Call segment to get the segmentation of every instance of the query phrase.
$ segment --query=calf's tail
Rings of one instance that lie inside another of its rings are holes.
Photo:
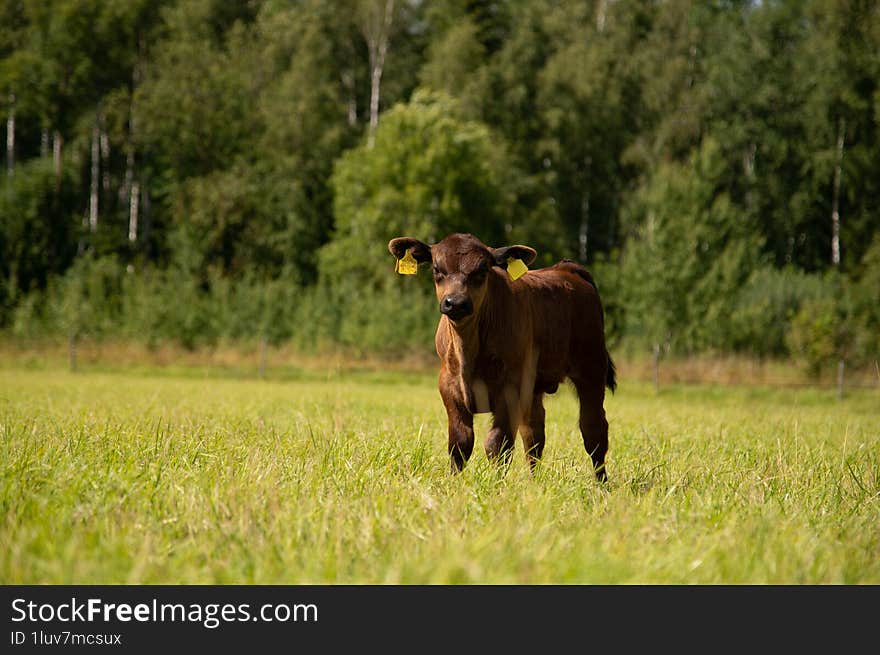
[[[617,386],[616,375],[616,368],[614,363],[610,355],[606,350],[606,354],[608,361],[607,373],[606,380],[606,386],[611,390],[612,394],[615,392]]]

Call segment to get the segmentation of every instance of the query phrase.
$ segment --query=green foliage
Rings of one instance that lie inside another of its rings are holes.
[[[601,256],[589,267],[597,285],[603,307],[606,344],[612,352],[620,343],[626,335],[626,326],[627,313],[622,301],[623,281],[623,273],[619,261],[619,256],[606,257]]]
[[[175,195],[175,212],[183,219],[176,227],[174,247],[177,262],[196,273],[203,274],[210,268],[216,268],[227,274],[238,276],[247,271],[275,277],[285,267],[301,270],[311,264],[316,240],[308,224],[299,213],[296,203],[300,192],[297,188],[286,187],[286,180],[269,172],[247,167],[235,167],[188,180]]]
[[[62,333],[75,336],[88,335],[99,337],[112,330],[115,318],[120,314],[122,297],[119,265],[114,258],[105,258],[79,257],[64,277],[58,279],[55,285],[51,286],[47,298],[48,303],[47,314]]]
[[[783,357],[812,339],[787,337],[803,304],[826,298],[823,279],[832,268],[842,276],[847,360],[870,366],[877,356],[876,198],[880,197],[880,5],[874,2],[735,2],[531,0],[396,1],[386,43],[375,41],[382,1],[50,0],[0,3],[0,135],[5,158],[0,191],[0,328],[40,332],[69,272],[71,293],[98,261],[113,261],[124,300],[96,295],[88,314],[113,316],[104,326],[82,325],[109,337],[140,323],[144,340],[174,338],[189,344],[246,333],[210,302],[242,302],[242,315],[252,317],[262,289],[276,284],[283,299],[296,298],[297,338],[302,344],[337,343],[394,351],[417,343],[429,348],[433,319],[430,283],[387,275],[386,240],[406,231],[431,241],[454,229],[472,232],[487,242],[525,242],[538,250],[537,267],[570,257],[598,270],[613,338],[639,346],[663,344],[679,352],[720,349]],[[366,144],[373,91],[378,92],[379,132],[371,149]],[[192,311],[163,308],[162,294],[176,285]],[[831,263],[832,214],[839,218],[841,262]],[[813,334],[799,321],[795,333]]]
[[[159,50],[147,77],[135,94],[134,115],[138,127],[138,144],[148,156],[162,187],[172,188],[189,177],[201,175],[226,167],[238,157],[247,153],[258,133],[255,97],[261,79],[245,28],[240,26],[231,31],[224,46],[215,45],[211,32],[192,12],[206,3],[184,4],[168,14],[170,34]]]
[[[178,342],[189,348],[214,344],[221,340],[253,341],[262,337],[274,345],[295,335],[301,293],[295,279],[284,270],[277,278],[268,280],[249,273],[235,280],[211,270],[202,278],[197,278],[188,270],[172,266],[165,269],[130,270],[115,258],[80,257],[63,277],[51,279],[43,294],[34,293],[16,307],[12,322],[12,334],[22,338],[34,338],[63,335],[100,339],[110,336],[143,341],[153,346],[167,340]]]
[[[850,287],[850,296],[852,304],[852,322],[850,328],[853,332],[852,341],[852,358],[859,364],[866,364],[880,371],[880,307],[880,234],[878,234],[867,249],[855,278]]]
[[[450,27],[444,34],[431,43],[427,59],[420,73],[420,79],[423,86],[452,95],[458,98],[465,113],[470,116],[479,116],[479,109],[482,98],[482,88],[485,83],[484,78],[485,70],[479,65],[485,61],[485,48],[479,39],[479,27],[470,18],[464,18]]]
[[[790,267],[780,269],[764,266],[753,271],[733,299],[733,313],[731,319],[731,340],[728,346],[733,350],[745,352],[762,357],[783,357],[789,354],[787,339],[795,316],[807,311],[808,305],[823,305],[833,297],[834,287],[829,279],[816,274],[809,274]]]
[[[755,226],[732,205],[726,193],[720,190],[717,180],[723,171],[718,145],[707,139],[686,166],[663,165],[635,198],[630,209],[641,229],[627,242],[623,262],[623,303],[626,307],[628,330],[632,335],[652,344],[666,344],[683,352],[722,347],[729,343],[729,330],[735,297],[742,283],[759,263],[760,244]]]
[[[558,47],[549,57],[537,77],[537,110],[541,120],[538,148],[534,155],[541,158],[540,164],[533,163],[539,177],[555,201],[555,209],[561,223],[564,240],[556,247],[568,256],[580,259],[585,263],[599,253],[607,253],[616,243],[615,213],[626,177],[622,156],[634,136],[631,109],[634,85],[627,57],[621,56],[628,34],[627,29],[599,30],[586,9],[586,4],[566,3],[548,12],[543,25],[554,36],[551,40]]]
[[[877,367],[880,350],[880,270],[880,238],[876,238],[868,248],[855,275],[850,278],[839,275],[828,275],[822,282],[823,292],[804,302],[792,320],[787,342],[792,354],[800,359],[810,373],[817,376],[826,368],[841,361],[863,366]]]
[[[51,160],[36,159],[19,166],[13,178],[4,177],[0,183],[0,327],[4,324],[18,301],[30,291],[44,286],[49,275],[63,272],[73,259],[76,252],[77,218],[70,212],[76,181],[70,173],[58,180],[54,174]]]
[[[845,358],[849,333],[846,326],[845,302],[835,297],[830,297],[806,302],[792,320],[788,340],[790,351],[802,360],[811,375],[818,377],[825,367]]]

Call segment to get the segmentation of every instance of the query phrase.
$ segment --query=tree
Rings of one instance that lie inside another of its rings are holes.
[[[851,286],[836,270],[828,276],[827,285],[830,292],[819,298],[806,301],[792,320],[787,340],[790,351],[795,357],[803,362],[808,373],[817,379],[825,367],[837,363],[837,378],[838,398],[842,397],[843,393],[845,363],[852,357],[853,333],[853,324]]]
[[[641,228],[627,240],[623,261],[623,302],[627,309],[627,330],[631,336],[653,345],[656,354],[663,347],[689,353],[710,348],[723,348],[729,341],[729,332],[737,294],[742,282],[760,262],[760,239],[754,223],[732,205],[728,196],[717,184],[725,166],[717,143],[707,138],[686,165],[669,164],[661,166],[635,198],[630,209]]]
[[[275,187],[274,195],[278,201],[274,210],[288,216],[291,225],[296,224],[295,237],[289,245],[302,281],[314,282],[317,267],[316,252],[329,239],[333,223],[332,193],[329,184],[334,162],[345,149],[355,143],[361,128],[357,118],[358,93],[352,86],[356,77],[352,68],[352,48],[357,32],[353,18],[333,11],[326,3],[318,3],[306,12],[295,9],[261,17],[260,31],[264,36],[265,59],[277,58],[275,63],[266,62],[267,69],[275,69],[275,81],[267,86],[260,97],[259,109],[264,130],[259,143],[259,167]],[[275,54],[286,48],[284,55]]]
[[[863,257],[853,278],[851,294],[852,299],[853,339],[852,354],[857,363],[874,367],[875,371],[880,371],[880,230],[878,230]]]
[[[167,192],[186,179],[227,167],[236,157],[249,152],[260,127],[256,121],[259,116],[255,102],[262,78],[246,28],[240,24],[231,31],[222,47],[215,46],[208,26],[200,23],[192,29],[193,18],[186,12],[195,10],[185,3],[178,10],[168,15],[170,36],[159,49],[149,73],[135,96],[135,115],[140,126],[139,142],[150,162],[156,182]]]
[[[627,176],[622,160],[623,152],[636,135],[631,128],[633,118],[632,85],[623,54],[628,37],[625,26],[611,25],[607,15],[601,18],[602,31],[596,27],[592,14],[585,11],[585,5],[574,5],[567,11],[559,11],[553,17],[558,49],[548,60],[538,77],[538,110],[543,124],[542,135],[537,144],[536,154],[542,157],[542,178],[554,202],[565,230],[566,242],[578,245],[568,256],[575,256],[585,265],[595,252],[609,252],[616,244],[615,218],[618,210],[618,201]]]
[[[431,42],[426,61],[419,74],[422,85],[457,98],[467,115],[474,118],[479,118],[485,72],[486,51],[479,39],[479,29],[475,22],[468,17],[464,17],[450,26],[446,31]]]
[[[875,174],[867,172],[879,164],[876,95],[879,89],[880,61],[876,54],[880,45],[880,5],[861,0],[816,0],[803,10],[809,28],[795,62],[798,77],[805,86],[803,113],[804,129],[810,149],[806,163],[813,199],[813,213],[822,228],[813,233],[822,240],[815,245],[834,268],[842,268],[847,250],[852,253],[851,266],[859,261],[871,239],[874,209],[866,207],[866,198],[880,190]]]
[[[44,288],[51,275],[62,273],[72,262],[76,252],[76,223],[70,209],[74,204],[76,181],[69,172],[56,191],[56,179],[51,161],[36,159],[20,165],[14,177],[0,183],[0,325],[5,325],[15,304],[28,292]]]
[[[370,81],[369,144],[372,145],[378,123],[380,100],[380,86],[395,19],[395,0],[358,0],[356,9],[361,30],[368,49],[369,57]]]
[[[319,272],[322,297],[335,313],[327,317],[327,330],[342,342],[363,347],[388,348],[428,343],[432,320],[431,314],[415,308],[427,305],[431,287],[426,275],[412,285],[396,278],[386,245],[391,238],[406,234],[434,242],[451,232],[468,231],[478,235],[488,243],[503,244],[509,231],[514,180],[505,151],[484,125],[461,118],[458,107],[448,96],[420,90],[407,105],[399,104],[386,113],[376,133],[372,148],[366,143],[345,153],[336,166],[332,181],[335,197],[334,208],[337,221],[333,240],[321,250]]]

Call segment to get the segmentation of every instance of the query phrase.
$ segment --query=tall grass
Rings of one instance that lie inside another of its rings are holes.
[[[669,386],[656,395],[648,384],[625,381],[606,405],[611,426],[610,485],[597,485],[576,429],[577,401],[567,388],[548,401],[548,441],[543,464],[531,477],[520,450],[507,472],[487,462],[479,447],[462,476],[449,475],[445,449],[445,416],[432,375],[362,373],[315,375],[303,380],[266,381],[117,372],[71,373],[0,366],[0,583],[880,583],[880,398],[876,390],[857,390],[838,403],[832,391]],[[489,420],[480,415],[480,440]]]

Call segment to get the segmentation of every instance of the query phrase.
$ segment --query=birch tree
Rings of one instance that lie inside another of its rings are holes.
[[[395,18],[395,0],[360,0],[357,7],[360,29],[367,46],[369,57],[370,79],[369,126],[369,143],[372,147],[378,122],[380,104],[380,87]]]
[[[8,111],[6,135],[6,147],[7,173],[10,178],[14,175],[15,155],[15,94],[10,92],[8,103]]]
[[[90,176],[90,194],[88,218],[88,223],[90,232],[95,233],[98,227],[99,182],[100,166],[100,143],[99,110],[96,114],[94,124],[92,128],[90,153],[91,157]]]
[[[837,141],[832,190],[832,208],[831,215],[832,225],[831,258],[832,264],[835,268],[840,269],[840,214],[839,210],[843,160],[846,129],[846,119],[841,116],[838,120]]]

